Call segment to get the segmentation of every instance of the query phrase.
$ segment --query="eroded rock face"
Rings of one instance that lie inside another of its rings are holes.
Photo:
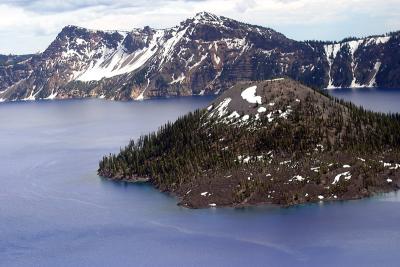
[[[347,40],[338,43],[316,42],[299,42],[289,39],[272,29],[250,25],[226,18],[203,12],[173,28],[161,30],[157,30],[147,27],[126,32],[118,31],[96,31],[73,26],[66,26],[45,51],[37,55],[14,57],[2,56],[0,67],[0,97],[2,101],[84,97],[103,97],[117,100],[140,99],[147,97],[171,95],[215,94],[239,81],[262,80],[277,77],[287,76],[317,88],[354,87],[371,87],[376,86],[395,87],[400,86],[399,33],[394,33],[389,35]]]

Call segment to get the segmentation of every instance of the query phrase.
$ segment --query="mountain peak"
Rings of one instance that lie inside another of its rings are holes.
[[[68,25],[64,27],[63,28],[61,31],[62,32],[68,31],[72,31],[81,30],[88,31],[88,29],[75,25]]]
[[[192,18],[196,21],[201,22],[219,22],[221,21],[221,17],[212,13],[204,11],[198,13]]]
[[[81,35],[86,33],[89,31],[85,28],[74,25],[68,25],[64,27],[63,27],[61,31],[59,33],[57,37],[58,38],[62,38],[66,36]]]
[[[398,87],[400,79],[398,61],[400,55],[396,49],[399,42],[397,35],[364,39],[357,41],[349,41],[345,45],[323,42],[296,42],[271,29],[246,23],[207,12],[201,12],[169,29],[135,28],[128,32],[119,30],[115,31],[88,29],[73,25],[66,26],[44,52],[36,56],[31,60],[19,62],[6,73],[0,73],[0,99],[11,100],[27,99],[32,101],[35,94],[38,99],[53,96],[56,91],[60,94],[56,98],[101,96],[117,100],[136,99],[140,96],[147,97],[170,95],[217,94],[230,87],[238,81],[263,80],[275,77],[291,77],[313,87],[371,87],[375,86],[390,87]],[[80,81],[91,81],[97,84],[81,86]],[[64,90],[66,85],[71,86]]]

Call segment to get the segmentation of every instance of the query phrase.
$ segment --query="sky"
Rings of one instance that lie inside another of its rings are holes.
[[[400,0],[154,0],[148,1],[140,0],[0,0],[0,54],[23,54],[41,52],[51,43],[65,25],[75,25],[92,29],[115,30],[127,30],[148,25],[154,28],[165,28],[175,26],[187,18],[192,17],[198,12],[205,11],[235,19],[240,21],[272,28],[295,40],[338,40],[352,36],[360,37],[400,30]]]

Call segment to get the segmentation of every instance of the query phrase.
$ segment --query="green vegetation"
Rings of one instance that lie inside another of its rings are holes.
[[[322,144],[327,152],[340,151],[366,154],[400,147],[400,114],[389,114],[375,113],[323,94],[318,91],[312,91],[300,105],[295,107],[287,120],[281,118],[270,124],[265,116],[260,120],[254,129],[221,123],[209,118],[207,111],[199,110],[181,117],[174,123],[168,123],[161,127],[157,132],[142,136],[136,142],[132,141],[117,155],[110,155],[100,160],[99,169],[100,175],[117,179],[133,179],[139,177],[145,177],[162,190],[174,191],[184,184],[191,184],[206,171],[223,172],[234,169],[240,169],[242,165],[238,160],[238,155],[262,155],[270,151],[292,155],[300,159],[305,153],[314,151],[317,144]],[[341,184],[334,192],[343,192],[345,185]],[[243,183],[244,187],[254,188],[254,183],[248,184]],[[248,194],[241,196],[242,192],[236,198],[244,199]]]

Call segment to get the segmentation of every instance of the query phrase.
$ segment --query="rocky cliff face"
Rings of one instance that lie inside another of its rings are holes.
[[[239,81],[258,80],[287,76],[317,88],[386,86],[391,87],[400,86],[400,49],[400,33],[361,39],[347,40],[337,43],[311,42],[300,42],[289,39],[272,29],[250,25],[226,18],[203,12],[173,28],[158,30],[147,27],[126,32],[116,31],[97,31],[71,26],[65,27],[53,42],[43,53],[12,60],[8,60],[9,64],[0,64],[0,101],[27,100],[84,97],[98,97],[117,100],[142,99],[146,97],[203,94],[215,94]]]
[[[17,81],[19,81],[28,77],[30,73],[31,69],[30,61],[33,55],[19,56],[12,56],[0,55],[0,91],[13,85]]]

